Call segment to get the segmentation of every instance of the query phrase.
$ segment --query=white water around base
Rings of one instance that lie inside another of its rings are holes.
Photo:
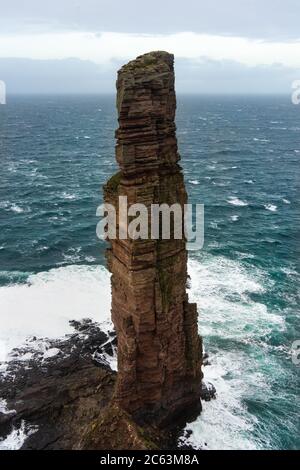
[[[111,291],[109,274],[104,267],[78,266],[73,265],[30,276],[27,284],[18,284],[10,286],[0,287],[1,323],[0,338],[0,361],[8,360],[12,348],[22,345],[30,335],[40,338],[57,338],[73,331],[68,321],[88,318],[100,323],[104,331],[111,329],[110,312]],[[209,256],[199,260],[189,260],[189,271],[191,278],[190,299],[198,303],[200,332],[204,338],[204,343],[209,342],[214,345],[213,337],[237,341],[243,344],[260,341],[261,336],[275,328],[284,329],[283,317],[268,311],[265,305],[253,300],[249,294],[263,292],[268,286],[268,281],[263,272],[254,269],[248,270],[237,260],[233,261],[223,257]],[[244,404],[244,399],[250,396],[258,388],[265,392],[268,387],[265,376],[257,369],[255,357],[249,357],[242,351],[222,350],[222,353],[215,352],[209,356],[211,365],[204,367],[205,380],[213,383],[217,390],[217,399],[203,404],[203,412],[196,421],[186,428],[194,431],[188,441],[196,447],[211,449],[252,449],[261,447],[251,432],[257,420],[247,409]],[[16,448],[19,442],[22,446],[25,430],[24,426],[19,431],[15,430],[0,446]],[[47,352],[51,355],[54,351]]]
[[[0,287],[0,361],[6,361],[12,349],[23,344],[28,336],[35,336],[39,338],[59,338],[72,331],[69,321],[89,318],[96,322],[100,322],[104,331],[112,328],[110,320],[110,275],[104,267],[78,266],[74,265],[59,268],[29,276],[27,284],[17,284],[10,286]]]

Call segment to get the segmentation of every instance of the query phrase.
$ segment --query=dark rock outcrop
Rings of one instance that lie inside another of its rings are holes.
[[[81,322],[71,322],[76,331],[64,339],[51,341],[33,338],[23,349],[14,350],[15,359],[11,358],[5,375],[0,378],[0,397],[6,400],[7,408],[15,411],[0,416],[0,440],[5,437],[14,429],[19,430],[24,422],[26,429],[36,429],[23,444],[23,449],[78,449],[83,436],[93,421],[97,419],[108,405],[114,388],[116,375],[105,362],[106,352],[103,346],[116,341],[113,332],[111,338],[102,332],[98,326],[88,320]],[[55,348],[58,352],[55,356],[45,358],[43,353],[38,349],[33,348],[37,340],[51,351]],[[24,354],[32,357],[27,360],[21,359]],[[29,348],[32,341],[33,347]]]
[[[215,386],[211,383],[202,381],[201,388],[201,399],[205,401],[209,401],[215,398],[216,398],[216,390]]]
[[[71,322],[75,330],[74,333],[61,340],[49,340],[33,338],[22,348],[14,351],[5,374],[0,377],[0,398],[5,400],[7,409],[4,413],[0,411],[0,444],[14,430],[20,430],[28,436],[22,447],[23,450],[66,450],[70,449],[121,450],[128,449],[141,450],[176,447],[180,429],[169,431],[161,431],[155,427],[149,426],[141,427],[136,424],[130,415],[111,402],[117,374],[109,368],[107,361],[115,348],[115,336],[113,332],[107,336],[97,325],[87,320],[80,322]],[[53,357],[45,357],[43,351],[48,348],[48,352],[54,348],[59,352]],[[36,342],[44,347],[35,349]],[[25,354],[29,359],[23,360]]]
[[[186,291],[187,279],[187,258],[186,243],[184,239],[175,239],[171,230],[171,240],[136,239],[113,239],[107,254],[108,266],[112,274],[112,317],[118,337],[118,373],[114,402],[141,423],[149,422],[164,425],[171,421],[186,420],[197,415],[200,411],[202,346],[197,327],[197,306],[189,303]],[[121,171],[109,180],[104,189],[105,202],[115,205],[119,217],[119,196],[127,196],[128,206],[138,203],[144,204],[149,210],[152,204],[169,204],[178,203],[183,207],[188,200],[181,169],[178,164],[180,158],[177,147],[175,120],[176,101],[174,85],[173,55],[163,52],[153,52],[144,55],[122,67],[118,74],[117,89],[117,100],[119,127],[116,133],[117,140],[116,157]]]

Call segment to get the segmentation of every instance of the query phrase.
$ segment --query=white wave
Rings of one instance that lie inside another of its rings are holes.
[[[210,227],[211,227],[216,230],[220,229],[219,228],[218,223],[213,221],[209,223]]]
[[[0,441],[0,450],[20,450],[23,445],[25,441],[28,437],[36,432],[38,428],[35,426],[31,426],[27,425],[23,420],[19,429],[13,429],[13,430],[4,440]]]
[[[18,169],[18,165],[12,164],[8,167],[8,171],[12,173],[16,173]]]
[[[0,204],[0,208],[17,213],[29,212],[31,211],[29,207],[24,208],[15,203],[11,203],[10,201],[2,201]]]
[[[16,204],[13,203],[10,208],[10,210],[16,213],[20,213],[24,212],[24,209]]]
[[[277,206],[272,204],[268,204],[264,205],[265,209],[272,212],[276,212],[277,210]]]
[[[90,139],[91,137],[87,135],[86,136],[85,134],[84,139]]]
[[[116,346],[112,346],[113,351],[113,355],[112,356],[105,352],[100,354],[97,352],[94,353],[93,356],[96,361],[99,360],[103,365],[103,363],[109,366],[112,370],[116,371],[118,370],[117,357],[117,350]],[[111,343],[111,338],[109,338],[102,346],[102,348],[107,344]]]
[[[248,203],[239,199],[240,198],[234,197],[230,197],[228,201],[226,201],[230,204],[237,206],[248,206]]]
[[[231,221],[235,222],[239,220],[239,216],[237,215],[233,215],[231,216],[230,217]]]
[[[223,245],[222,244],[216,241],[211,241],[213,242],[209,242],[208,245],[209,248],[219,248]]]
[[[36,336],[29,337],[21,344],[22,348],[25,352],[18,352],[17,357],[15,351],[8,353],[7,360],[16,359],[20,362],[27,362],[38,357],[41,362],[45,361],[50,358],[57,356],[61,351],[57,348],[52,347],[49,338],[36,338]],[[0,364],[0,372],[5,376],[7,372],[6,367],[7,364],[3,364],[2,367]]]
[[[111,330],[110,313],[110,275],[104,267],[86,266],[68,266],[29,276],[27,284],[20,284],[0,287],[1,322],[0,339],[0,362],[7,360],[12,349],[23,344],[28,337],[36,336],[42,338],[57,338],[71,332],[72,328],[69,324],[70,319],[80,320],[84,318],[89,318],[102,323],[102,328],[106,331]]]
[[[235,252],[238,258],[242,260],[245,259],[254,259],[255,257],[256,256],[250,253],[247,253],[236,251]]]
[[[219,187],[225,187],[229,185],[229,182],[224,182],[220,183],[222,182],[216,183],[218,182],[213,182],[212,184]]]
[[[61,195],[62,198],[65,199],[69,199],[71,200],[76,199],[76,195],[75,194],[71,194],[66,192],[63,192]]]
[[[87,256],[86,255],[85,260],[90,263],[96,261],[96,258],[92,256]]]
[[[261,293],[272,286],[270,279],[264,277],[264,273],[257,269],[248,270],[240,261],[233,261],[221,256],[209,256],[199,261],[189,260],[189,272],[191,276],[191,299],[199,305],[201,321],[201,332],[204,336],[216,334],[216,325],[222,329],[222,337],[244,340],[256,334],[262,335],[271,331],[274,326],[282,327],[283,323],[282,317],[269,312],[264,304],[253,301],[249,297],[249,293]],[[201,311],[206,311],[202,316]]]
[[[81,261],[82,258],[80,252],[81,254],[82,249],[81,247],[77,247],[75,248],[71,248],[66,252],[68,253],[63,253],[63,257],[66,263],[61,263],[64,264],[70,264],[75,263]]]
[[[73,331],[68,320],[88,318],[101,323],[102,329],[107,332],[112,328],[110,317],[110,275],[104,267],[79,266],[69,266],[30,276],[27,284],[0,287],[1,321],[0,344],[2,348],[1,360],[7,360],[12,349],[25,343],[27,338],[32,336],[54,338],[60,337]],[[284,321],[280,316],[269,311],[265,305],[252,299],[250,293],[262,293],[273,285],[262,270],[243,266],[242,261],[233,261],[224,257],[207,256],[197,260],[193,259],[189,261],[189,272],[191,276],[190,300],[198,303],[199,313],[199,329],[206,342],[211,338],[215,337],[247,344],[255,341],[259,343],[261,337],[277,329],[281,331],[284,327]],[[260,372],[256,368],[255,359],[238,350],[224,351],[210,356],[211,366],[204,367],[205,379],[213,382],[217,389],[217,399],[203,405],[203,412],[195,422],[188,426],[193,432],[189,440],[194,445],[211,449],[218,448],[225,449],[256,448],[261,446],[253,436],[252,430],[256,422],[254,417],[244,406],[244,400],[253,396],[254,391],[260,390],[264,394],[268,386]],[[11,434],[0,446],[7,448],[20,448],[28,434],[24,425],[22,429]],[[59,354],[59,350],[52,349],[43,341],[44,357]],[[104,359],[116,370],[116,356],[110,358],[107,354]]]
[[[39,247],[37,249],[38,252],[44,252],[48,250],[49,250],[49,246],[45,246],[47,245]]]
[[[8,205],[10,204],[9,201],[0,201],[0,207],[1,209],[5,209],[10,206]]]
[[[286,327],[282,317],[268,310],[265,305],[252,299],[251,293],[261,293],[270,288],[272,284],[264,272],[256,268],[247,267],[240,261],[235,261],[222,257],[208,255],[203,257],[200,261],[193,259],[189,261],[189,273],[191,277],[191,284],[190,301],[198,303],[199,315],[199,329],[204,338],[204,342],[214,344],[216,337],[244,344],[256,344],[260,345],[261,337],[277,329],[281,331]],[[257,422],[256,417],[248,411],[244,404],[245,400],[250,399],[259,393],[264,394],[268,388],[268,377],[262,373],[256,365],[255,359],[240,349],[233,348],[210,355],[210,366],[204,367],[204,379],[213,383],[217,390],[217,398],[207,403],[203,401],[203,411],[197,420],[187,426],[187,430],[192,430],[192,435],[186,440],[196,448],[213,449],[255,449],[263,446],[254,436],[253,429]]]
[[[197,180],[189,180],[189,183],[195,185],[199,185],[199,181]]]
[[[258,142],[267,143],[271,141],[268,139],[257,138],[253,138],[253,140]]]
[[[254,184],[254,181],[250,179],[251,180],[245,180],[244,182],[247,184]]]
[[[206,366],[204,369],[205,379],[213,383],[217,390],[217,394],[216,398],[209,402],[202,402],[202,411],[199,417],[192,423],[187,425],[186,430],[192,431],[191,436],[183,441],[197,449],[218,450],[250,450],[257,449],[259,445],[250,435],[256,420],[254,417],[248,414],[240,398],[242,394],[246,392],[246,388],[242,373],[243,369],[237,370],[234,365],[237,363],[242,364],[247,357],[225,354],[221,357],[213,356],[209,357],[213,362],[213,366]],[[231,370],[235,368],[236,376],[233,380],[227,380],[226,377]]]
[[[282,201],[286,204],[291,204],[291,201],[285,198],[283,198]]]
[[[7,404],[6,400],[0,398],[0,413],[8,415],[10,414],[14,414],[17,412],[14,410],[9,410]]]
[[[286,267],[284,267],[280,269],[282,272],[288,276],[298,276],[298,272],[296,270]]]

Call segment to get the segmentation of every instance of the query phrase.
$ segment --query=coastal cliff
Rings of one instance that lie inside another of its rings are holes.
[[[189,303],[186,291],[187,279],[187,255],[185,238],[176,239],[172,230],[170,239],[123,239],[119,236],[110,241],[111,245],[107,252],[108,266],[112,274],[112,319],[117,333],[118,349],[118,374],[114,397],[114,402],[141,423],[154,423],[161,426],[175,420],[186,420],[197,415],[201,410],[200,392],[201,382],[202,345],[197,326],[197,305]],[[175,119],[176,101],[174,82],[174,56],[166,52],[152,52],[141,56],[122,67],[118,74],[117,87],[117,102],[119,125],[117,132],[116,158],[121,171],[110,179],[104,189],[105,202],[117,208],[117,221],[120,213],[119,196],[127,197],[128,205],[143,204],[150,211],[153,204],[179,204],[183,208],[187,198],[182,171],[178,164],[180,158],[177,146]]]

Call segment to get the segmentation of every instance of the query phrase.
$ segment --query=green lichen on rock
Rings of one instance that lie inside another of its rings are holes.
[[[121,72],[133,71],[137,71],[145,69],[153,68],[154,69],[160,61],[166,62],[173,56],[167,52],[163,51],[153,51],[138,57],[134,60],[129,62],[129,63],[122,67]]]
[[[98,450],[125,450],[155,450],[159,449],[158,443],[159,441],[159,435],[155,428],[146,427],[142,428],[136,423],[128,413],[112,402],[100,417],[99,420],[94,421],[86,430],[83,436],[81,444],[81,449]]]
[[[114,193],[116,193],[120,184],[122,176],[122,172],[118,172],[112,176],[108,181],[104,187],[105,190]]]

